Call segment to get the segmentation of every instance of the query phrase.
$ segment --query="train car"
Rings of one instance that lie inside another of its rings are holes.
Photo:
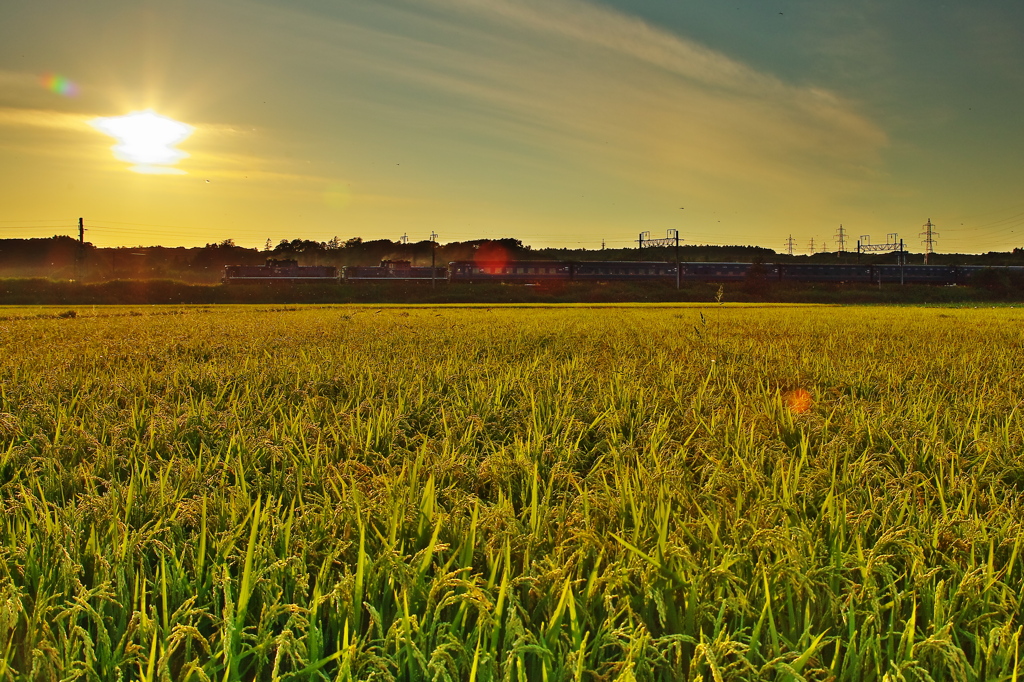
[[[339,281],[338,269],[332,266],[299,266],[297,260],[285,259],[267,259],[266,264],[261,266],[231,265],[225,266],[222,283],[259,283],[263,284],[280,283],[322,283],[333,284]]]
[[[987,271],[991,271],[1004,274],[1012,277],[1024,279],[1024,266],[992,266],[970,265],[956,266],[957,274],[957,284],[971,284],[977,274]]]
[[[572,278],[571,263],[559,261],[453,261],[448,264],[449,280],[453,282],[481,282],[488,281],[511,282],[535,282],[567,280]]]
[[[874,279],[873,267],[869,265],[814,263],[799,263],[795,264],[780,264],[776,265],[777,278],[781,281],[806,282],[836,282],[871,283]]]
[[[447,270],[443,267],[434,267],[412,266],[411,261],[401,260],[382,260],[379,266],[349,266],[344,269],[344,278],[345,282],[370,281],[391,281],[402,280],[425,281],[447,281]]]
[[[623,261],[587,261],[571,264],[572,279],[580,281],[642,280],[662,280],[674,282],[676,277],[676,264],[667,262]]]
[[[751,263],[722,262],[690,262],[682,264],[682,270],[681,279],[691,281],[721,282],[734,281],[744,281],[752,265]],[[765,269],[769,276],[775,276],[774,266],[764,265]]]
[[[874,283],[931,284],[942,285],[958,283],[960,276],[955,266],[937,265],[911,265],[886,264],[873,266],[875,273]]]
[[[344,281],[423,281],[537,283],[548,281],[650,281],[675,282],[677,265],[671,262],[651,261],[585,261],[581,262],[545,260],[515,261],[453,261],[445,267],[413,267],[410,261],[384,260],[378,267],[350,266],[344,269]],[[820,283],[969,284],[977,273],[991,271],[1024,278],[1024,266],[1010,267],[876,264],[871,265],[813,262],[809,263],[780,263],[760,265],[765,279],[798,283]],[[271,260],[264,266],[226,266],[223,282],[339,282],[337,269],[332,267],[300,267],[295,260]],[[748,278],[754,264],[738,262],[688,262],[679,265],[679,279],[694,282],[740,282]]]

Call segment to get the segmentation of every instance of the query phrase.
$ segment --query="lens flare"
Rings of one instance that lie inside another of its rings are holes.
[[[811,394],[806,389],[800,388],[784,392],[782,398],[785,405],[793,414],[802,414],[807,412],[811,407],[813,403]]]
[[[191,126],[174,120],[146,109],[118,117],[97,118],[89,122],[94,128],[116,139],[119,143],[111,147],[116,158],[134,164],[129,170],[140,173],[181,174],[185,172],[170,166],[190,155],[174,147],[189,137],[195,129]]]
[[[480,244],[472,259],[477,263],[487,263],[492,266],[504,268],[511,259],[510,255],[507,249],[500,244],[492,242],[487,242]]]
[[[40,78],[40,83],[48,90],[54,93],[67,97],[73,97],[77,95],[79,91],[78,86],[67,78],[61,75],[54,73],[44,73]]]

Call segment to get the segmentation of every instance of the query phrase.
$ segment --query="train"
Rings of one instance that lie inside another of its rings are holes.
[[[814,283],[908,284],[960,285],[969,283],[974,275],[984,270],[995,270],[1024,279],[1024,266],[927,265],[866,264],[701,262],[681,263],[654,261],[562,261],[540,260],[480,261],[452,261],[445,267],[413,266],[410,261],[385,260],[378,266],[348,266],[342,269],[326,266],[299,266],[295,260],[270,260],[263,266],[225,265],[223,283],[353,283],[371,281],[403,281],[469,283],[489,282],[535,284],[563,281],[597,282],[610,281],[659,281],[670,285],[679,282],[729,282],[744,281],[754,276],[763,281]]]
[[[332,266],[300,266],[296,260],[290,259],[271,259],[266,260],[265,265],[256,266],[246,265],[225,265],[222,283],[330,283],[337,283],[339,279],[339,269]]]
[[[354,282],[358,281],[405,280],[421,281],[438,280],[446,281],[448,277],[448,270],[443,267],[431,267],[413,266],[409,260],[384,260],[377,266],[349,266],[344,269],[344,281]]]
[[[525,261],[491,262],[457,261],[449,264],[449,282],[539,282],[551,280],[590,281],[660,281],[668,283],[683,282],[731,282],[746,281],[755,268],[760,269],[756,276],[763,281],[815,283],[910,284],[961,285],[969,283],[976,274],[985,270],[995,270],[1024,278],[1024,266],[926,265],[872,264],[784,263],[706,262],[679,263],[634,261]]]

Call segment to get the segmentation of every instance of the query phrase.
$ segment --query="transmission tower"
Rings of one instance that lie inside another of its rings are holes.
[[[816,253],[815,248],[815,241],[813,237],[810,240],[808,249],[809,253],[809,254],[814,255],[812,254]]]
[[[925,230],[920,235],[925,248],[924,264],[929,264],[930,256],[934,251],[934,243],[939,234],[932,229],[936,226],[930,222],[930,217],[924,226]]]
[[[787,251],[788,255],[792,256],[794,253],[795,241],[790,233],[785,243],[785,247]]]
[[[840,255],[846,251],[846,234],[844,228],[842,224],[840,224],[836,238],[838,242],[838,253]]]

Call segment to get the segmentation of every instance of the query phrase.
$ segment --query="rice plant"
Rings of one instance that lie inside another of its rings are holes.
[[[0,678],[10,680],[1011,680],[1024,679],[1021,657],[1024,513],[1024,384],[1020,372],[1024,316],[1017,310],[708,306],[580,308],[223,307],[79,308],[74,316],[8,308],[0,318],[0,553]]]

